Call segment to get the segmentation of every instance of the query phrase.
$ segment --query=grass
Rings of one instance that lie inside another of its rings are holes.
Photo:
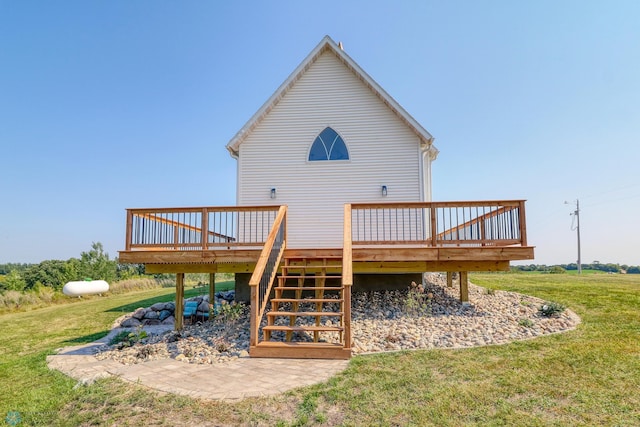
[[[515,272],[511,274],[521,274],[519,273],[526,274],[531,275],[531,274],[535,275],[540,274],[559,274],[578,275],[578,270],[567,270],[563,273],[553,273],[549,271],[537,271],[519,272]],[[600,270],[583,269],[581,273],[583,275],[593,275],[610,274]],[[617,274],[619,273],[614,273]]]
[[[67,303],[24,312],[8,313],[0,316],[0,382],[3,390],[0,402],[0,420],[4,421],[5,414],[11,411],[19,411],[23,419],[31,424],[51,425],[57,422],[65,424],[65,420],[58,419],[64,403],[82,396],[82,390],[72,389],[76,382],[57,372],[49,371],[45,362],[46,356],[53,353],[56,348],[91,342],[106,335],[111,325],[116,318],[141,306],[145,307],[154,303],[174,300],[173,288],[159,288],[106,297],[94,297],[87,299],[69,299]],[[185,293],[187,297],[197,295],[207,291],[201,289],[187,289]],[[228,282],[217,284],[217,289],[228,289],[232,284]]]
[[[65,296],[62,291],[43,286],[37,289],[25,291],[16,291],[12,290],[0,292],[0,314],[7,312],[25,311],[37,309],[57,304],[67,304],[69,301],[69,297]],[[115,295],[143,290],[161,288],[173,288],[175,285],[175,279],[166,278],[158,279],[147,277],[136,277],[123,280],[111,284],[109,291],[106,295],[110,297]],[[191,274],[190,280],[185,285],[185,289],[196,288],[201,289],[201,293],[208,293],[208,284],[204,284],[200,281],[195,281],[202,274]],[[221,274],[218,279],[223,279],[216,287],[217,290],[225,290],[232,288],[232,280],[227,273]],[[80,298],[86,300],[103,298],[101,295],[87,295]]]
[[[322,384],[304,388],[271,398],[250,399],[237,403],[202,402],[183,397],[156,394],[136,385],[122,383],[116,379],[101,380],[90,386],[75,387],[75,381],[46,368],[45,356],[58,346],[91,341],[104,335],[114,318],[141,305],[172,299],[171,289],[143,291],[20,313],[0,315],[0,378],[4,391],[0,406],[0,416],[12,410],[22,413],[25,424],[62,425],[268,425],[294,426],[317,425],[527,425],[532,426],[601,425],[640,426],[640,315],[640,277],[619,275],[534,275],[524,274],[472,275],[473,282],[492,289],[514,290],[566,305],[582,317],[583,322],[575,331],[512,344],[471,349],[403,352],[353,358],[347,370]]]

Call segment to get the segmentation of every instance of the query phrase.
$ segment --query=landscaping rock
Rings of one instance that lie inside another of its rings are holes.
[[[235,299],[235,290],[230,290],[228,291],[221,291],[216,293],[215,296],[218,299],[222,299],[227,301],[228,302],[233,302]]]
[[[142,324],[140,320],[134,317],[130,317],[132,318],[125,319],[121,324],[122,327],[136,327],[141,325]]]
[[[173,311],[170,311],[166,309],[163,309],[163,310],[159,312],[158,319],[161,321],[163,321],[169,317],[173,315]]]
[[[446,275],[430,274],[426,277],[428,282],[422,293],[410,299],[410,295],[405,291],[359,293],[352,296],[352,337],[354,354],[412,349],[457,348],[505,343],[573,329],[581,320],[568,309],[556,318],[539,316],[538,309],[545,302],[537,298],[511,292],[497,291],[490,294],[483,288],[469,284],[470,305],[460,304],[458,287],[446,288]],[[109,358],[128,364],[163,358],[174,358],[183,362],[200,364],[225,363],[240,357],[248,357],[250,323],[247,308],[237,321],[228,323],[212,320],[188,325],[180,332],[170,331],[160,335],[152,335],[145,340],[146,344],[120,350],[110,349],[95,355],[99,358]],[[313,341],[313,334],[295,334],[295,339],[303,341]],[[320,336],[324,340],[335,343],[338,339],[337,332],[332,335],[327,333]],[[169,316],[162,320],[162,325],[172,325],[175,321],[172,310]],[[338,324],[336,319],[322,317],[321,322],[326,325]],[[158,318],[144,320],[157,322],[167,314],[157,310]],[[231,294],[220,292],[216,294],[218,302]],[[288,318],[282,317],[275,323],[288,324]],[[124,320],[137,326],[135,317]],[[282,338],[276,333],[272,333],[274,339]],[[200,305],[207,301],[200,297]]]
[[[159,312],[151,310],[150,310],[145,313],[144,319],[158,319],[159,317]]]
[[[156,303],[151,306],[150,309],[154,311],[160,311],[165,310],[166,303],[162,302],[158,302],[160,303]]]
[[[143,319],[147,311],[147,309],[143,308],[137,308],[132,315],[132,317],[136,319],[141,320]]]

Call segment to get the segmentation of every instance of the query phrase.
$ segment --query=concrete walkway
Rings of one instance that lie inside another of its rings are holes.
[[[133,365],[124,365],[111,359],[99,360],[94,357],[96,348],[108,341],[118,330],[113,330],[109,335],[94,343],[60,349],[56,355],[47,356],[48,368],[58,370],[84,384],[89,384],[97,379],[113,376],[163,392],[171,393],[209,400],[237,401],[250,397],[258,397],[278,394],[295,388],[323,382],[346,368],[349,361],[341,360],[292,359],[264,359],[240,358],[226,363],[211,365],[198,365],[181,362],[170,359],[156,360]]]

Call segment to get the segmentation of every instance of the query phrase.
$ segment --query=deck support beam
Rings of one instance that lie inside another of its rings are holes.
[[[463,304],[465,303],[469,303],[468,286],[468,272],[464,271],[460,272],[459,271],[459,276],[460,296],[460,300]]]
[[[184,273],[176,273],[176,297],[174,315],[175,313],[175,330],[181,330],[183,327],[183,312],[184,290]]]
[[[209,304],[215,304],[215,292],[216,294],[215,287],[215,273],[209,273]]]
[[[447,287],[451,288],[452,286],[453,288],[453,272],[447,271],[446,273]]]

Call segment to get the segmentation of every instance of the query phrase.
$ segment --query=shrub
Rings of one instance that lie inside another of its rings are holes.
[[[20,291],[24,290],[26,286],[26,282],[24,280],[18,272],[14,270],[10,272],[2,279],[4,281],[0,285],[6,289],[16,291]]]
[[[407,315],[412,316],[428,315],[431,314],[431,305],[430,294],[426,293],[422,284],[419,285],[414,282],[412,282],[408,290],[407,296],[403,305],[403,310]]]
[[[215,306],[210,304],[210,316],[215,318],[215,320],[225,323],[234,322],[236,321],[243,315],[245,307],[244,304],[235,302],[229,303],[223,299],[220,304]]]
[[[520,326],[529,328],[534,326],[534,322],[532,320],[525,318],[523,318],[519,320],[518,323]]]
[[[12,308],[20,306],[20,301],[22,294],[21,292],[17,291],[10,290],[3,293],[0,297],[0,305],[7,308]]]
[[[566,310],[566,306],[562,304],[555,302],[545,302],[539,309],[539,314],[546,317],[556,317]]]
[[[152,289],[157,288],[162,286],[159,282],[152,278],[144,277],[139,278],[132,278],[124,280],[114,283],[110,285],[110,292],[113,294],[117,294],[129,292],[135,290],[141,290]]]
[[[109,345],[117,345],[119,349],[130,347],[144,339],[148,336],[146,331],[144,331],[141,327],[137,327],[136,331],[124,330],[120,332],[109,341]]]
[[[45,303],[49,303],[53,302],[56,297],[56,293],[52,288],[46,287],[39,287],[35,293],[40,301]]]

